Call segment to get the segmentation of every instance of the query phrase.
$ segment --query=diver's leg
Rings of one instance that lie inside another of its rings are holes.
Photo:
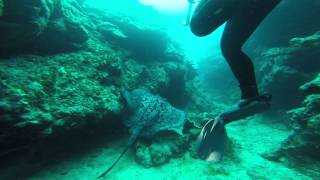
[[[260,5],[253,4],[250,8],[250,6],[243,9],[231,18],[227,23],[222,37],[221,44],[222,52],[238,82],[239,82],[241,91],[241,99],[247,99],[255,97],[259,95],[257,86],[256,81],[253,63],[247,55],[242,51],[242,47],[247,40],[255,30],[262,21],[270,12],[281,0],[268,0],[268,2]]]
[[[256,83],[254,68],[253,64],[249,57],[242,51],[242,47],[244,43],[254,30],[253,26],[250,32],[248,26],[245,21],[241,27],[240,23],[235,20],[239,18],[232,18],[227,24],[224,31],[221,42],[221,48],[223,55],[227,61],[234,75],[238,81],[240,86],[241,94],[241,99],[246,99],[251,97],[258,96],[258,91]]]
[[[205,36],[211,33],[229,19],[236,11],[238,6],[236,5],[239,3],[235,3],[234,0],[202,0],[198,6],[197,7],[191,19],[190,26],[192,33],[198,36]]]

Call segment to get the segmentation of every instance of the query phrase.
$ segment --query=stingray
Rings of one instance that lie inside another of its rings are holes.
[[[101,174],[98,178],[102,178],[103,177],[112,170],[114,166],[118,163],[121,158],[133,144],[134,144],[138,137],[151,138],[157,133],[161,131],[172,130],[180,134],[182,134],[183,127],[186,120],[186,116],[184,112],[174,107],[168,102],[164,99],[159,96],[152,94],[146,90],[142,89],[136,89],[132,91],[125,91],[122,93],[127,103],[129,111],[133,113],[130,117],[123,121],[125,125],[129,128],[130,137],[124,149],[117,159],[113,163],[108,169]]]

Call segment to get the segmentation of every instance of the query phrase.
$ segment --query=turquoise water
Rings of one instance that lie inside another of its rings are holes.
[[[201,130],[209,120],[218,119],[219,115],[237,106],[241,95],[239,85],[226,60],[222,54],[220,45],[225,23],[207,36],[199,37],[191,33],[190,26],[185,25],[189,4],[187,0],[121,0],[117,1],[101,0],[46,0],[40,1],[0,0],[0,180],[83,180],[96,179],[111,166],[110,171],[99,179],[123,180],[132,179],[142,180],[149,179],[161,180],[262,179],[272,180],[283,179],[320,179],[320,117],[320,24],[316,19],[320,5],[318,1],[283,0],[262,22],[241,49],[249,56],[253,63],[259,92],[272,94],[271,107],[263,112],[224,125],[227,134],[208,142],[217,145],[222,155],[218,161],[214,162],[201,158],[196,149]],[[193,3],[192,13],[200,2]],[[245,75],[250,72],[246,68]],[[236,65],[243,66],[243,62]]]
[[[163,30],[167,32],[169,36],[179,43],[188,59],[194,63],[197,64],[199,60],[204,58],[208,54],[219,57],[221,57],[220,50],[220,40],[222,32],[223,27],[220,28],[214,33],[207,37],[199,38],[193,35],[190,30],[188,26],[184,26],[183,23],[185,20],[187,15],[188,5],[185,1],[178,1],[159,3],[161,2],[146,1],[147,5],[134,1],[128,1],[124,0],[116,2],[102,1],[89,1],[85,2],[89,7],[97,9],[101,9],[107,13],[119,14],[123,14],[131,18],[135,21],[144,25],[158,28]],[[195,8],[197,4],[195,4],[192,9],[196,9]],[[175,4],[178,7],[174,7]],[[126,4],[125,6],[122,4]]]

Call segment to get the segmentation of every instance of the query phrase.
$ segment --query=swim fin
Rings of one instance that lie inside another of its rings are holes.
[[[219,161],[222,157],[223,152],[226,144],[227,139],[227,135],[226,130],[224,125],[233,121],[245,118],[264,111],[270,107],[269,101],[271,100],[272,96],[268,94],[263,95],[259,96],[253,98],[242,101],[240,104],[230,108],[230,109],[223,113],[214,120],[210,120],[205,124],[200,133],[197,139],[196,144],[196,151],[199,157],[206,160],[215,162]]]
[[[272,97],[270,94],[265,94],[250,99],[246,99],[241,101],[238,105],[232,107],[226,111],[221,114],[219,118],[223,120],[223,124],[227,124],[233,121],[234,121],[248,117],[262,112],[270,108],[270,101]]]
[[[223,153],[227,138],[227,134],[223,123],[220,119],[215,119],[217,120],[209,120],[202,129],[202,130],[197,139],[196,144],[196,151],[198,155],[201,159],[205,159],[205,160],[217,162],[218,161],[222,158],[222,153]]]

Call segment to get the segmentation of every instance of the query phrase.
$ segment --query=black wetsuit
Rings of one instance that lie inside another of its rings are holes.
[[[242,51],[242,47],[247,40],[262,21],[281,0],[202,0],[196,9],[190,24],[192,32],[198,36],[205,36],[209,34],[225,22],[227,22],[226,26],[224,30],[221,42],[221,47],[223,55],[227,61],[233,73],[239,82],[242,95],[241,98],[246,99],[254,97],[259,95],[257,87],[253,64],[249,57]]]

